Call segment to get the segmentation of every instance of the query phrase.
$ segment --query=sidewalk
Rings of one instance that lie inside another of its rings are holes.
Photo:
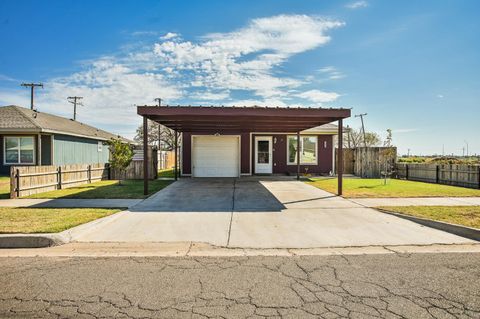
[[[144,199],[70,199],[63,198],[59,199],[12,199],[0,200],[0,207],[20,207],[43,208],[128,208],[141,202]]]
[[[348,198],[348,200],[354,203],[367,207],[394,206],[480,206],[480,197],[418,197],[416,198]]]

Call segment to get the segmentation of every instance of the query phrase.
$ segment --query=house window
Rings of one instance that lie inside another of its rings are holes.
[[[34,145],[34,141],[33,137],[17,137],[5,136],[4,156],[5,160],[4,159],[5,164],[34,164],[34,158],[35,152]]]
[[[300,164],[305,165],[317,165],[317,136],[300,136]],[[288,164],[292,165],[297,163],[297,136],[288,136],[288,146]]]

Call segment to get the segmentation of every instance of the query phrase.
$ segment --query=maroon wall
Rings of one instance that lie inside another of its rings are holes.
[[[317,148],[318,165],[300,165],[300,172],[304,173],[306,168],[308,168],[308,172],[314,174],[328,174],[333,169],[332,165],[333,155],[332,151],[333,137],[332,135],[317,135],[318,139]],[[252,145],[253,145],[255,136],[274,136],[273,153],[273,174],[296,174],[297,169],[297,165],[287,165],[287,135],[283,134],[266,135],[261,134],[252,136]],[[254,158],[253,149],[251,162],[253,172],[254,174]]]
[[[314,174],[327,174],[333,169],[332,164],[332,147],[333,139],[332,135],[318,135],[318,140],[317,147],[318,165],[301,165],[301,173],[305,173],[305,167],[308,167],[308,172]],[[295,174],[297,169],[296,165],[287,165],[287,143],[286,141],[287,135],[283,134],[259,134],[256,136],[271,136],[276,137],[276,143],[273,144],[273,174]],[[250,174],[250,164],[254,175],[254,148],[250,149],[256,135],[252,135],[252,140],[250,140],[250,133],[240,132],[236,133],[229,133],[229,135],[241,135],[241,174]],[[210,135],[203,133],[196,133],[184,132],[182,136],[182,174],[191,174],[191,135]],[[326,142],[326,147],[323,143]]]

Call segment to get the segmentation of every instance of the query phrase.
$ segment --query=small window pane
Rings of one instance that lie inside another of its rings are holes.
[[[15,163],[15,164],[18,163],[18,151],[16,150],[6,150],[5,158],[5,162],[10,164]]]
[[[269,158],[270,154],[269,153],[269,141],[257,141],[257,161],[259,164],[268,163],[269,163]]]
[[[18,138],[16,137],[6,137],[6,148],[7,150],[12,149],[16,149],[18,146]]]
[[[317,139],[317,138],[312,136],[310,137],[303,137],[302,140],[301,161],[302,164],[315,164],[317,161],[316,157]]]
[[[297,153],[297,142],[295,137],[289,137],[288,140],[288,162],[291,163],[296,163]]]
[[[21,150],[20,153],[20,163],[26,164],[33,163],[33,150]]]
[[[33,150],[34,146],[33,145],[33,138],[31,137],[21,137],[20,140],[20,146],[22,150]]]

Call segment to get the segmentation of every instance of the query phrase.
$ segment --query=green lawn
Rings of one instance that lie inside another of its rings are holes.
[[[63,209],[51,208],[0,208],[0,233],[41,233],[60,232],[78,225],[119,212],[122,209],[74,208]]]
[[[379,207],[379,208],[390,211],[404,214],[414,216],[461,225],[477,228],[480,228],[480,206],[408,206],[404,207]]]
[[[480,190],[444,185],[393,179],[389,179],[385,186],[382,179],[373,179],[345,178],[343,182],[343,196],[350,198],[376,198],[399,197],[465,197],[480,196]],[[337,193],[337,179],[333,178],[327,179],[323,178],[311,178],[307,183],[332,193]]]
[[[174,169],[165,169],[163,170],[159,170],[158,173],[158,177],[161,178],[174,178]]]
[[[107,180],[65,189],[46,192],[28,196],[25,198],[73,198],[96,199],[102,198],[121,199],[140,199],[148,196],[143,195],[143,180],[128,180],[122,181],[122,185],[118,185],[118,181],[114,180]],[[149,180],[149,195],[150,195],[160,190],[169,185],[173,181],[163,180]]]
[[[8,199],[10,194],[10,177],[8,176],[0,176],[0,199]]]

